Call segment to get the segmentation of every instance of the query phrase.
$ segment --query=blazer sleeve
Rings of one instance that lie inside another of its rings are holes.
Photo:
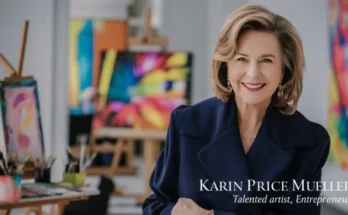
[[[172,113],[170,117],[170,122],[169,127],[167,133],[165,145],[157,160],[156,164],[151,176],[150,181],[150,187],[153,192],[143,203],[142,207],[143,215],[170,215],[173,207],[178,199],[178,183],[179,161],[180,163],[179,154],[180,156],[179,147],[179,126],[184,119],[185,111],[186,106],[182,105],[175,109]]]
[[[303,174],[301,179],[294,179],[298,185],[303,181],[307,184],[307,182],[321,182],[322,178],[322,169],[326,162],[329,154],[330,148],[330,138],[326,130],[322,127],[318,125],[315,125],[317,131],[316,138],[317,146],[308,156],[311,160],[307,161],[310,165],[304,171],[308,174]],[[280,214],[285,215],[320,215],[321,209],[320,203],[317,202],[320,196],[322,190],[315,189],[314,183],[310,183],[310,187],[299,191],[297,189],[290,194],[290,198],[292,199],[292,204],[286,204],[283,208]],[[301,202],[297,201],[297,196],[308,200],[305,202]]]

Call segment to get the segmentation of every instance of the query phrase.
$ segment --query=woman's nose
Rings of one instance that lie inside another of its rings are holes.
[[[259,67],[257,63],[250,62],[247,73],[248,76],[253,77],[253,78],[258,76],[260,71],[259,72]]]

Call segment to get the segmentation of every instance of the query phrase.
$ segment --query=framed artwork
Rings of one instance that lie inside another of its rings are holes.
[[[330,41],[329,45],[330,51],[330,60],[329,83],[329,106],[328,129],[331,140],[331,149],[330,158],[338,164],[342,169],[347,170],[348,168],[348,81],[347,83],[348,77],[347,71],[348,67],[347,59],[348,35],[348,27],[346,24],[346,18],[348,14],[348,2],[343,0],[329,0],[329,35]]]
[[[71,19],[70,24],[69,73],[69,88],[68,92],[69,102],[68,102],[71,115],[88,115],[94,113],[94,103],[95,91],[98,81],[99,83],[100,62],[101,52],[106,49],[126,50],[128,46],[128,23],[124,20],[114,20],[92,19]]]
[[[182,52],[135,52],[110,50],[106,50],[101,57],[101,69],[97,91],[96,108],[96,113],[93,120],[93,129],[97,129],[101,127],[130,127],[136,129],[145,129],[166,130],[169,125],[170,114],[177,106],[190,103],[191,95],[191,81],[193,57],[192,53]]]
[[[23,80],[23,81],[11,83],[9,82],[0,82],[1,102],[1,108],[6,142],[7,154],[11,155],[15,153],[17,154],[20,161],[25,161],[29,154],[32,159],[40,158],[41,160],[44,155],[44,144],[42,128],[38,93],[37,88],[37,82],[34,80]]]

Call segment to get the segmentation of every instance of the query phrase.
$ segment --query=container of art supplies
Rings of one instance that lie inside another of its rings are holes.
[[[16,172],[16,174],[9,176],[11,175],[1,175],[0,178],[0,203],[3,202],[18,202],[21,198],[22,177],[23,176],[19,173],[17,174]]]
[[[78,186],[80,187],[85,186],[86,177],[86,173],[85,172],[77,173],[69,172],[65,172],[63,175],[63,183],[67,183],[72,185],[73,186]]]
[[[35,182],[40,183],[50,183],[51,181],[51,168],[44,168],[36,167],[35,170]]]

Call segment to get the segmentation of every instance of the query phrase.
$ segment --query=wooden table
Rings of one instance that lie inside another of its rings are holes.
[[[95,192],[87,191],[89,192],[73,192],[65,194],[58,196],[43,197],[33,198],[23,199],[18,202],[12,203],[0,203],[0,209],[4,215],[10,215],[12,209],[27,208],[38,208],[41,210],[37,210],[36,214],[41,215],[42,215],[41,208],[42,206],[47,205],[58,205],[58,209],[56,213],[54,214],[58,215],[62,215],[64,211],[66,205],[73,201],[79,201],[88,199],[89,196],[98,195],[99,191],[95,190]]]

